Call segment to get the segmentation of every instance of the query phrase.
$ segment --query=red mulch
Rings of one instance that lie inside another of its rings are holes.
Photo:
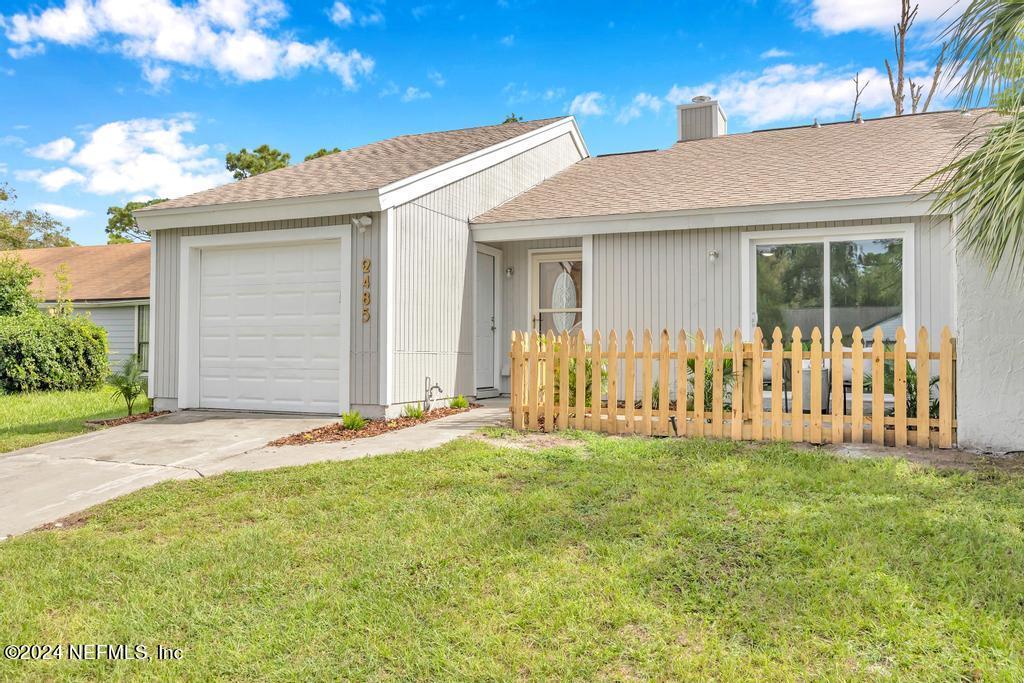
[[[130,416],[126,416],[118,418],[103,420],[88,420],[87,424],[99,426],[111,427],[149,419],[167,414],[171,411],[150,411],[152,412],[141,413]]]
[[[322,442],[336,442],[376,436],[388,432],[402,429],[464,412],[481,406],[471,403],[469,408],[456,409],[447,407],[434,409],[424,414],[422,418],[417,419],[405,417],[401,417],[389,420],[374,420],[368,421],[365,427],[360,430],[345,429],[339,421],[311,430],[291,435],[270,442],[266,445],[275,447],[279,446],[300,445]]]

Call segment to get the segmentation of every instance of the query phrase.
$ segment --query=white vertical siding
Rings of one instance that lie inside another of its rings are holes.
[[[153,239],[154,261],[154,290],[151,294],[153,309],[153,328],[151,332],[151,352],[153,356],[153,397],[171,399],[177,398],[179,274],[180,238],[186,236],[277,230],[336,225],[350,223],[351,216],[328,216],[313,218],[163,230],[155,231]],[[363,323],[361,319],[362,276],[361,263],[363,258],[371,258],[376,265],[380,262],[380,239],[379,216],[373,215],[373,225],[363,234],[353,227],[352,284],[351,403],[355,405],[371,405],[379,403],[379,358],[378,335],[379,268],[375,265],[371,278],[371,322]]]
[[[845,221],[805,224],[601,235],[594,236],[594,283],[593,322],[600,329],[694,329],[699,326],[706,331],[719,327],[727,331],[742,326],[741,257],[742,233],[776,230],[866,226],[915,222],[915,273],[916,323],[937,331],[944,325],[953,325],[953,263],[948,220],[935,219],[893,218],[879,221]],[[710,251],[718,251],[719,257],[713,264],[709,258]]]
[[[474,249],[468,226],[469,219],[506,201],[579,160],[580,154],[570,136],[566,134],[489,168],[395,208],[393,265],[395,269],[394,353],[392,379],[392,401],[396,404],[424,399],[424,382],[427,377],[441,386],[443,395],[472,394],[474,390],[473,353],[473,269]]]
[[[135,343],[135,318],[136,308],[133,304],[124,306],[107,306],[101,307],[75,306],[75,312],[80,315],[85,315],[91,318],[93,322],[107,330],[108,352],[111,370],[118,370],[125,360],[136,352]]]

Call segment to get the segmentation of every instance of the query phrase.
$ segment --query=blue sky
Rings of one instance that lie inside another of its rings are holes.
[[[67,0],[47,3],[6,0],[0,18],[0,176],[18,191],[17,207],[49,210],[72,228],[71,237],[82,244],[104,243],[105,208],[133,199],[179,195],[231,180],[223,167],[224,152],[266,143],[291,153],[294,162],[322,146],[345,148],[400,134],[497,123],[510,111],[529,119],[575,113],[593,154],[669,146],[675,139],[674,105],[700,93],[719,97],[728,113],[731,132],[848,118],[853,96],[852,74],[871,81],[862,99],[865,116],[892,113],[883,61],[891,52],[890,26],[898,18],[899,0],[804,0],[716,2],[553,3],[510,0],[451,2],[234,0]],[[924,1],[908,54],[910,74],[928,82],[948,0]]]

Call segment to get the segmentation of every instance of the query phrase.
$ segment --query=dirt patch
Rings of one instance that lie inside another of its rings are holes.
[[[339,421],[324,426],[271,441],[267,445],[273,447],[345,441],[376,436],[381,434],[414,426],[446,417],[466,412],[474,408],[480,407],[479,404],[470,404],[470,408],[437,408],[426,413],[420,418],[401,417],[389,420],[369,420],[365,427],[359,430],[345,429]]]
[[[126,416],[118,418],[103,420],[92,420],[86,421],[86,424],[97,426],[109,427],[122,425],[145,420],[168,414],[171,411],[150,411],[152,412],[141,413],[130,416]]]
[[[58,520],[44,524],[36,528],[35,531],[59,530],[65,530],[77,528],[83,526],[92,516],[91,510],[83,510],[69,515]]]
[[[510,428],[486,428],[473,435],[474,439],[496,447],[509,447],[532,451],[563,447],[578,447],[581,443],[576,440],[557,435],[553,433],[523,432],[518,432]]]
[[[956,449],[930,449],[911,447],[880,447],[870,444],[848,444],[816,447],[843,457],[858,458],[900,457],[914,463],[938,468],[953,469],[963,471],[996,470],[1012,474],[1024,474],[1024,454],[1010,454],[1002,456],[984,455]]]

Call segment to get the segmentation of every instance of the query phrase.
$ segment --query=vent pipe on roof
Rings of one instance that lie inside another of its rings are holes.
[[[678,123],[678,141],[682,141],[714,138],[727,134],[727,117],[717,100],[707,96],[702,95],[693,98],[691,104],[682,104],[677,106]]]

